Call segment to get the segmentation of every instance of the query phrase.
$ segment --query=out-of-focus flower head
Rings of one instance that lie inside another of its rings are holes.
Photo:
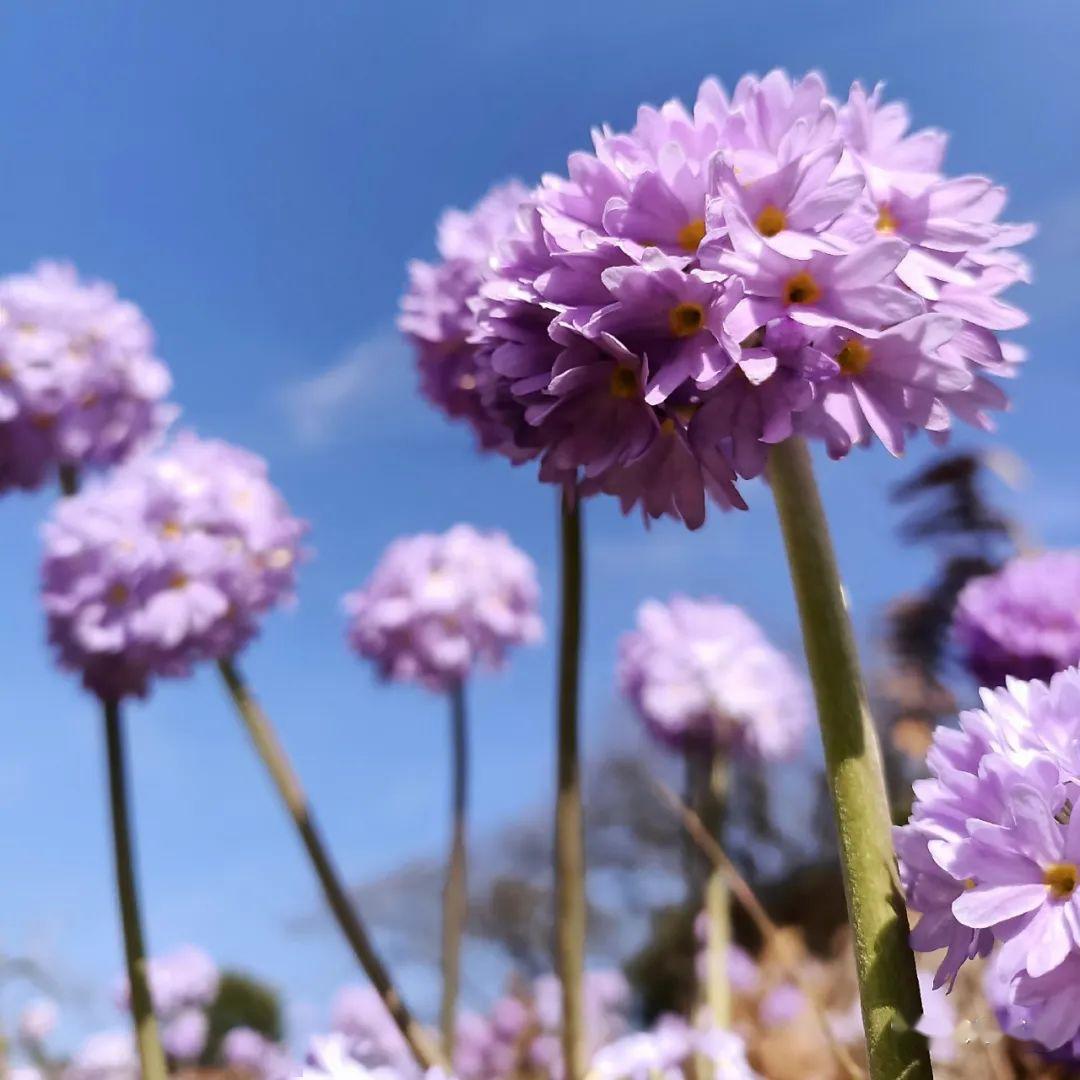
[[[333,1005],[331,1026],[338,1045],[345,1047],[353,1060],[370,1070],[390,1070],[397,1076],[404,1078],[419,1076],[420,1070],[404,1037],[377,992],[371,986],[351,985],[342,988],[337,994]]]
[[[916,1026],[917,1030],[929,1040],[931,1057],[935,1064],[949,1064],[957,1058],[957,1010],[942,988],[934,985],[934,979],[928,972],[920,968],[917,973],[923,1009],[923,1014]]]
[[[680,1017],[669,1015],[660,1018],[652,1030],[625,1036],[603,1047],[593,1057],[589,1074],[600,1080],[681,1080],[694,1074],[694,1060],[702,1057],[710,1064],[713,1075],[724,1080],[752,1080],[756,1075],[747,1062],[744,1044],[737,1034],[719,1029],[697,1029]]]
[[[311,1041],[308,1052],[306,1065],[300,1075],[300,1080],[396,1080],[396,1073],[386,1068],[371,1069],[363,1065],[351,1055],[349,1040],[341,1035],[318,1036]]]
[[[502,429],[491,421],[481,402],[476,363],[475,316],[469,305],[490,273],[490,261],[499,242],[513,231],[518,210],[528,196],[528,190],[515,180],[493,189],[469,211],[447,210],[438,225],[437,248],[442,261],[434,264],[417,260],[409,264],[409,289],[403,297],[398,325],[415,346],[422,394],[452,418],[463,418],[471,423],[483,447],[496,446]]]
[[[222,1059],[226,1065],[258,1080],[291,1080],[298,1074],[298,1067],[292,1060],[286,1049],[259,1032],[247,1027],[232,1028],[224,1037],[221,1048]]]
[[[965,959],[988,953],[997,942],[996,977],[1013,1026],[1049,1050],[1057,1050],[1080,1035],[1080,939],[1074,928],[1080,924],[1080,816],[1074,812],[1080,776],[1080,671],[1072,668],[1053,676],[1049,684],[1007,679],[1004,689],[982,691],[983,709],[963,713],[959,732],[938,728],[928,763],[931,778],[915,783],[916,798],[910,822],[895,832],[908,904],[921,915],[911,937],[915,948],[924,951],[947,949],[934,985],[953,980]]]
[[[32,1045],[39,1046],[45,1042],[55,1029],[59,1018],[59,1008],[54,1000],[46,998],[40,998],[29,1002],[19,1015],[18,1024],[18,1031],[20,1039]]]
[[[1047,680],[1057,672],[1080,662],[1080,551],[1053,551],[1016,557],[995,573],[973,578],[959,594],[952,633],[966,666],[983,686],[1001,686],[1007,677]]]
[[[539,641],[543,628],[537,609],[539,593],[534,562],[501,533],[482,533],[467,525],[456,525],[444,534],[422,534],[398,539],[389,546],[365,586],[345,597],[349,642],[358,654],[375,662],[383,678],[418,682],[434,690],[447,690],[479,667],[499,667],[512,647]]]
[[[620,642],[619,685],[645,722],[649,731],[664,744],[683,749],[698,746],[719,748],[733,755],[769,760],[790,756],[799,746],[811,714],[805,683],[789,660],[768,642],[760,628],[739,608],[712,599],[696,600],[679,596],[667,603],[647,600],[638,611],[637,629],[624,635]]]
[[[82,1044],[63,1071],[63,1080],[138,1080],[141,1072],[133,1036],[130,1031],[107,1031],[91,1035]]]
[[[255,455],[222,442],[201,440],[183,433],[166,449],[138,457],[57,506],[44,529],[43,598],[50,638],[62,666],[80,672],[86,687],[104,698],[146,694],[151,678],[185,676],[196,662],[235,655],[256,634],[261,616],[291,596],[306,526],[294,517],[268,479],[265,463]]]
[[[209,1022],[205,1012],[201,1008],[184,1008],[161,1025],[161,1040],[163,1048],[170,1058],[180,1062],[191,1062],[198,1058],[205,1048],[209,1031]]]
[[[163,403],[172,385],[167,367],[154,356],[153,330],[136,305],[119,299],[109,283],[80,281],[73,266],[44,262],[29,273],[0,278],[0,493],[11,488],[34,489],[50,478],[60,465],[98,467],[114,465],[157,437],[171,421],[176,411]]]
[[[909,132],[906,108],[854,84],[845,104],[828,96],[823,79],[814,72],[799,81],[775,70],[762,78],[747,76],[729,97],[715,79],[703,82],[692,109],[672,100],[659,109],[643,106],[631,131],[595,130],[592,151],[570,154],[565,176],[546,176],[518,214],[515,229],[488,247],[489,264],[467,305],[475,320],[468,384],[478,388],[485,444],[517,462],[539,458],[541,479],[587,494],[604,491],[650,518],[670,514],[694,528],[703,523],[708,497],[723,508],[744,506],[734,480],[761,473],[770,446],[796,433],[822,440],[835,458],[877,439],[896,455],[921,428],[943,440],[957,418],[984,428],[1008,400],[990,377],[1012,376],[1023,353],[998,335],[1022,325],[1026,316],[1000,298],[1009,285],[1028,277],[1027,265],[1012,251],[1032,230],[998,222],[1006,193],[981,176],[951,178],[940,172],[945,141],[938,132]]]

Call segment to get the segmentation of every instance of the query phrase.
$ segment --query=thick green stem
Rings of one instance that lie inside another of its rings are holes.
[[[134,1023],[143,1080],[165,1080],[167,1074],[165,1058],[159,1038],[148,980],[147,967],[134,865],[134,857],[129,816],[125,754],[120,707],[116,700],[102,702],[107,755],[109,798],[112,824],[116,885],[121,918],[132,1015]]]
[[[450,690],[451,718],[452,788],[451,797],[452,834],[443,899],[442,952],[442,976],[443,980],[440,1021],[444,1051],[448,1059],[453,1060],[460,981],[462,940],[468,911],[466,830],[469,773],[467,720],[464,684],[459,682]]]
[[[862,683],[854,637],[808,449],[801,439],[792,438],[773,448],[768,471],[783,533],[800,615],[806,655],[814,687],[838,835],[862,1007],[870,1073],[873,1080],[909,1080],[932,1077],[926,1040],[913,1029],[922,1011],[913,958],[908,942],[908,923],[896,871],[880,751]]]
[[[219,661],[219,669],[235,706],[295,825],[324,892],[327,902],[356,958],[405,1038],[417,1061],[424,1069],[447,1065],[438,1048],[404,1003],[352,904],[322,839],[299,781],[268,719],[251,693],[232,660]]]
[[[561,511],[561,611],[557,751],[557,792],[555,822],[555,871],[556,893],[555,961],[562,988],[562,1039],[566,1080],[582,1080],[587,1069],[583,990],[586,920],[585,865],[579,747],[578,715],[582,614],[582,534],[580,502],[563,499]]]

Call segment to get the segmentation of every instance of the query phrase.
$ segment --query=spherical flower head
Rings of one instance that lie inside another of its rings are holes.
[[[388,548],[366,584],[344,598],[350,644],[359,655],[373,661],[384,678],[419,683],[435,691],[445,691],[458,684],[478,667],[500,667],[511,647],[538,642],[544,630],[537,609],[539,594],[535,564],[501,532],[482,533],[468,525],[456,525],[443,534],[421,534],[396,540]]]
[[[136,305],[118,298],[114,287],[104,282],[81,282],[73,266],[44,262],[29,273],[0,278],[0,493],[11,488],[35,489],[52,476],[60,465],[83,467],[113,466],[158,437],[176,413],[163,402],[172,385],[167,367],[154,356],[153,331]]]
[[[921,915],[911,938],[918,950],[948,949],[934,984],[952,980],[963,961],[999,943],[996,966],[1013,1027],[1049,1049],[1056,1049],[1080,1036],[1077,990],[1080,970],[1080,895],[1080,816],[1074,812],[1078,791],[1077,729],[1080,724],[1080,672],[1073,668],[1055,675],[1049,684],[1008,679],[1005,688],[983,692],[983,708],[962,715],[960,732],[938,731],[929,760],[930,778],[916,784],[912,820],[895,833],[903,881],[910,905]]]
[[[953,637],[966,665],[982,686],[1000,686],[1009,675],[1021,679],[1049,679],[1053,674],[1080,662],[1080,551],[1053,551],[1014,558],[996,573],[975,578],[967,584],[958,597],[953,624]]]
[[[630,700],[653,736],[669,747],[684,749],[699,747],[717,749],[733,757],[775,761],[796,753],[811,715],[805,683],[790,661],[768,642],[760,628],[740,609],[713,599],[697,600],[679,596],[665,604],[654,600],[645,602],[638,611],[637,629],[622,636],[618,676],[621,692]]]
[[[217,996],[220,979],[218,967],[206,951],[195,946],[184,945],[166,954],[150,958],[147,964],[147,974],[155,1013],[160,1017],[171,1019],[192,1010],[201,1010],[212,1004]],[[120,1008],[130,1009],[130,991],[128,982],[125,977],[118,986],[117,999]]]
[[[279,493],[269,483],[265,463],[253,454],[221,442],[200,440],[186,433],[165,450],[139,456],[75,496],[59,503],[43,531],[42,591],[50,638],[62,666],[80,672],[87,688],[105,699],[145,694],[153,676],[186,676],[195,662],[231,657],[252,639],[265,612],[291,597],[306,526],[290,514]]]
[[[472,424],[482,446],[489,447],[502,437],[498,425],[492,425],[480,401],[474,343],[475,318],[470,305],[488,274],[497,245],[515,229],[517,212],[529,193],[521,184],[514,180],[493,189],[469,211],[447,210],[438,225],[437,249],[442,260],[435,264],[416,260],[409,265],[409,287],[402,301],[398,325],[414,345],[420,376],[420,389],[426,398],[452,418],[464,418]]]
[[[59,1009],[55,1001],[45,998],[39,998],[29,1002],[19,1015],[18,1024],[19,1037],[24,1041],[36,1046],[43,1044],[55,1030],[59,1017]]]
[[[163,1048],[168,1056],[176,1061],[189,1062],[196,1060],[202,1053],[206,1045],[209,1028],[209,1022],[205,1012],[199,1008],[190,1007],[182,1009],[161,1026],[161,1040]]]
[[[987,429],[991,412],[1008,404],[993,378],[1013,375],[1023,353],[998,335],[1023,325],[1025,315],[1001,297],[1029,272],[1014,250],[1033,230],[999,222],[1005,192],[983,177],[949,178],[940,172],[944,144],[939,132],[909,132],[906,108],[853,85],[846,104],[831,98],[817,73],[796,81],[775,70],[762,78],[746,77],[729,97],[715,80],[705,81],[691,109],[674,100],[657,109],[643,106],[631,131],[596,130],[591,152],[571,154],[564,176],[545,176],[497,254],[474,302],[477,375],[483,405],[506,437],[498,448],[515,462],[539,458],[541,479],[589,493],[611,493],[649,518],[670,515],[698,528],[710,499],[724,509],[744,506],[734,480],[761,473],[769,447],[797,433],[823,442],[834,458],[877,440],[899,455],[911,434],[923,429],[942,441],[957,418]]]

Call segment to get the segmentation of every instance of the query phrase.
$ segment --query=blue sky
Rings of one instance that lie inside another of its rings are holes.
[[[989,4],[982,0],[745,4],[632,0],[552,0],[539,4],[278,0],[157,4],[22,0],[0,15],[0,128],[5,166],[0,216],[0,273],[21,270],[43,255],[71,258],[83,272],[112,279],[153,319],[188,425],[263,452],[294,509],[311,520],[316,558],[304,569],[298,609],[274,617],[243,665],[283,732],[348,876],[357,881],[442,845],[446,783],[444,702],[418,691],[381,687],[344,649],[338,603],[395,535],[467,521],[505,528],[541,565],[548,618],[554,614],[554,497],[527,473],[476,456],[466,432],[447,425],[414,396],[410,358],[392,330],[406,259],[431,253],[433,223],[444,204],[471,204],[494,180],[555,170],[598,121],[626,126],[639,102],[689,95],[710,72],[731,84],[746,70],[823,68],[834,87],[885,78],[921,122],[951,130],[950,172],[984,171],[1012,187],[1011,217],[1039,221],[1035,285],[1017,296],[1034,318],[1021,336],[1033,355],[999,435],[1032,469],[1016,504],[1046,543],[1076,543],[1080,520],[1072,436],[1080,405],[1075,353],[1080,225],[1080,96],[1075,94],[1080,8],[1066,0]],[[305,1023],[353,969],[332,931],[298,934],[289,925],[317,904],[311,877],[212,675],[207,671],[188,683],[164,686],[130,717],[141,866],[150,943],[161,950],[189,940],[288,989]],[[70,988],[71,1030],[112,1017],[104,988],[120,965],[105,824],[100,734],[92,703],[50,665],[36,603],[37,528],[51,495],[0,503],[0,866],[0,952],[33,953]],[[615,640],[642,599],[679,590],[716,594],[745,605],[785,645],[797,648],[793,605],[767,491],[750,486],[751,513],[713,517],[700,534],[623,519],[606,503],[588,507],[589,606],[584,701],[591,746],[607,736]],[[475,821],[479,833],[548,798],[551,790],[552,642],[475,687]],[[825,492],[861,631],[871,632],[883,601],[926,574],[926,558],[896,545],[886,487],[910,467],[877,450],[822,469]],[[433,990],[422,970],[405,972],[409,988],[426,1007]],[[0,999],[9,1016],[18,994]]]

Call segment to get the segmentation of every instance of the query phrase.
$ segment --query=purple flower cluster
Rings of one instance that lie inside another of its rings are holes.
[[[62,1073],[63,1080],[140,1080],[141,1072],[133,1034],[130,1030],[120,1031],[106,1031],[93,1034],[84,1041]]]
[[[209,1028],[206,1011],[216,999],[219,985],[219,971],[211,956],[195,946],[183,946],[170,953],[149,959],[147,972],[154,1012],[160,1023],[162,1045],[169,1057],[179,1062],[189,1062],[198,1058],[205,1047]],[[117,997],[120,1008],[130,1009],[130,990],[126,977],[120,984]]]
[[[1048,679],[1055,673],[1080,662],[1080,551],[1052,551],[1015,558],[995,573],[972,579],[959,595],[954,616],[953,635],[965,664],[983,686],[1001,686],[1007,677]]]
[[[459,1016],[454,1061],[454,1075],[461,1080],[502,1080],[508,1076],[537,1074],[555,1080],[563,1075],[561,1040],[561,998],[558,983],[552,976],[541,976],[530,986],[502,996],[485,1013],[465,1012]],[[585,1004],[584,1019],[590,1052],[625,1033],[630,990],[623,975],[616,971],[591,971],[586,973],[584,983]]]
[[[540,478],[591,493],[603,490],[652,518],[670,514],[697,528],[704,520],[707,494],[722,507],[745,506],[734,482],[763,472],[769,446],[798,433],[821,440],[835,458],[877,438],[895,455],[919,428],[944,439],[956,417],[985,428],[1007,398],[987,376],[1010,376],[1023,355],[997,334],[1024,325],[1025,315],[999,298],[1007,286],[1028,276],[1026,265],[1011,249],[1031,235],[1031,228],[998,223],[1006,192],[981,176],[947,177],[941,172],[946,137],[935,131],[908,132],[907,109],[855,84],[844,104],[831,99],[817,73],[796,81],[775,70],[763,78],[745,77],[729,97],[714,79],[704,82],[692,110],[673,100],[659,109],[643,106],[631,131],[595,130],[593,152],[571,154],[566,176],[547,176],[521,208],[514,233],[495,241],[459,332],[475,319],[467,383],[479,390],[481,442],[518,461],[540,458]],[[463,310],[460,294],[447,291],[428,274],[425,310]]]
[[[452,418],[466,418],[473,426],[484,448],[495,448],[503,438],[500,426],[491,422],[481,400],[476,367],[476,351],[471,341],[476,331],[476,318],[469,304],[491,272],[491,259],[496,246],[513,232],[519,207],[528,199],[529,191],[514,181],[493,189],[471,211],[449,210],[444,213],[437,230],[437,247],[441,260],[437,265],[416,260],[409,265],[409,288],[402,301],[398,326],[414,344],[419,368],[421,393]]]
[[[669,1015],[660,1018],[652,1031],[631,1034],[604,1047],[593,1057],[589,1075],[599,1080],[681,1080],[696,1075],[694,1061],[702,1058],[710,1064],[712,1074],[725,1080],[752,1080],[757,1076],[747,1062],[744,1044],[737,1034],[719,1029],[696,1029],[680,1016]]]
[[[1073,668],[1055,675],[1048,683],[1008,679],[1004,689],[982,691],[983,709],[962,713],[959,730],[937,729],[928,761],[931,777],[915,784],[916,799],[910,822],[896,830],[896,845],[909,905],[921,915],[912,935],[912,946],[921,951],[946,950],[937,973],[936,986],[953,981],[965,960],[989,953],[998,942],[999,979],[1008,1008],[1024,1010],[1026,1036],[1053,1050],[1080,1037],[1080,827],[1080,814],[1073,813],[1080,784],[1080,671]]]
[[[534,563],[501,532],[483,533],[462,523],[441,534],[422,534],[398,539],[389,546],[365,586],[344,598],[350,644],[360,656],[373,660],[384,678],[418,682],[433,690],[447,690],[478,666],[499,667],[511,647],[540,640],[544,628],[537,610],[539,591]]]
[[[370,1069],[388,1069],[403,1080],[420,1076],[420,1070],[404,1037],[376,991],[369,986],[351,985],[342,988],[337,994],[332,1009],[332,1031],[353,1061]]]
[[[238,1027],[230,1030],[223,1039],[221,1051],[224,1063],[231,1068],[256,1080],[292,1080],[297,1074],[297,1068],[286,1049],[259,1032],[247,1027]]]
[[[173,418],[174,410],[162,403],[172,384],[167,367],[153,355],[153,330],[136,305],[118,299],[114,287],[102,282],[81,282],[72,266],[42,262],[33,272],[0,278],[0,493],[12,488],[35,489],[53,475],[59,465],[110,467],[159,434]]]
[[[796,753],[811,715],[805,683],[787,657],[770,644],[759,627],[739,608],[712,599],[696,600],[679,596],[665,604],[655,600],[646,601],[638,611],[637,629],[624,635],[620,641],[619,682],[623,694],[631,701],[652,735],[666,745],[682,749],[700,746],[719,749],[733,756],[772,761]]]
[[[44,529],[43,596],[50,638],[64,667],[81,672],[86,687],[105,698],[146,693],[152,676],[185,676],[195,662],[232,656],[256,634],[260,616],[291,595],[305,526],[292,515],[268,480],[265,463],[254,455],[224,443],[181,435],[168,450],[135,458],[73,498],[62,500]]]

